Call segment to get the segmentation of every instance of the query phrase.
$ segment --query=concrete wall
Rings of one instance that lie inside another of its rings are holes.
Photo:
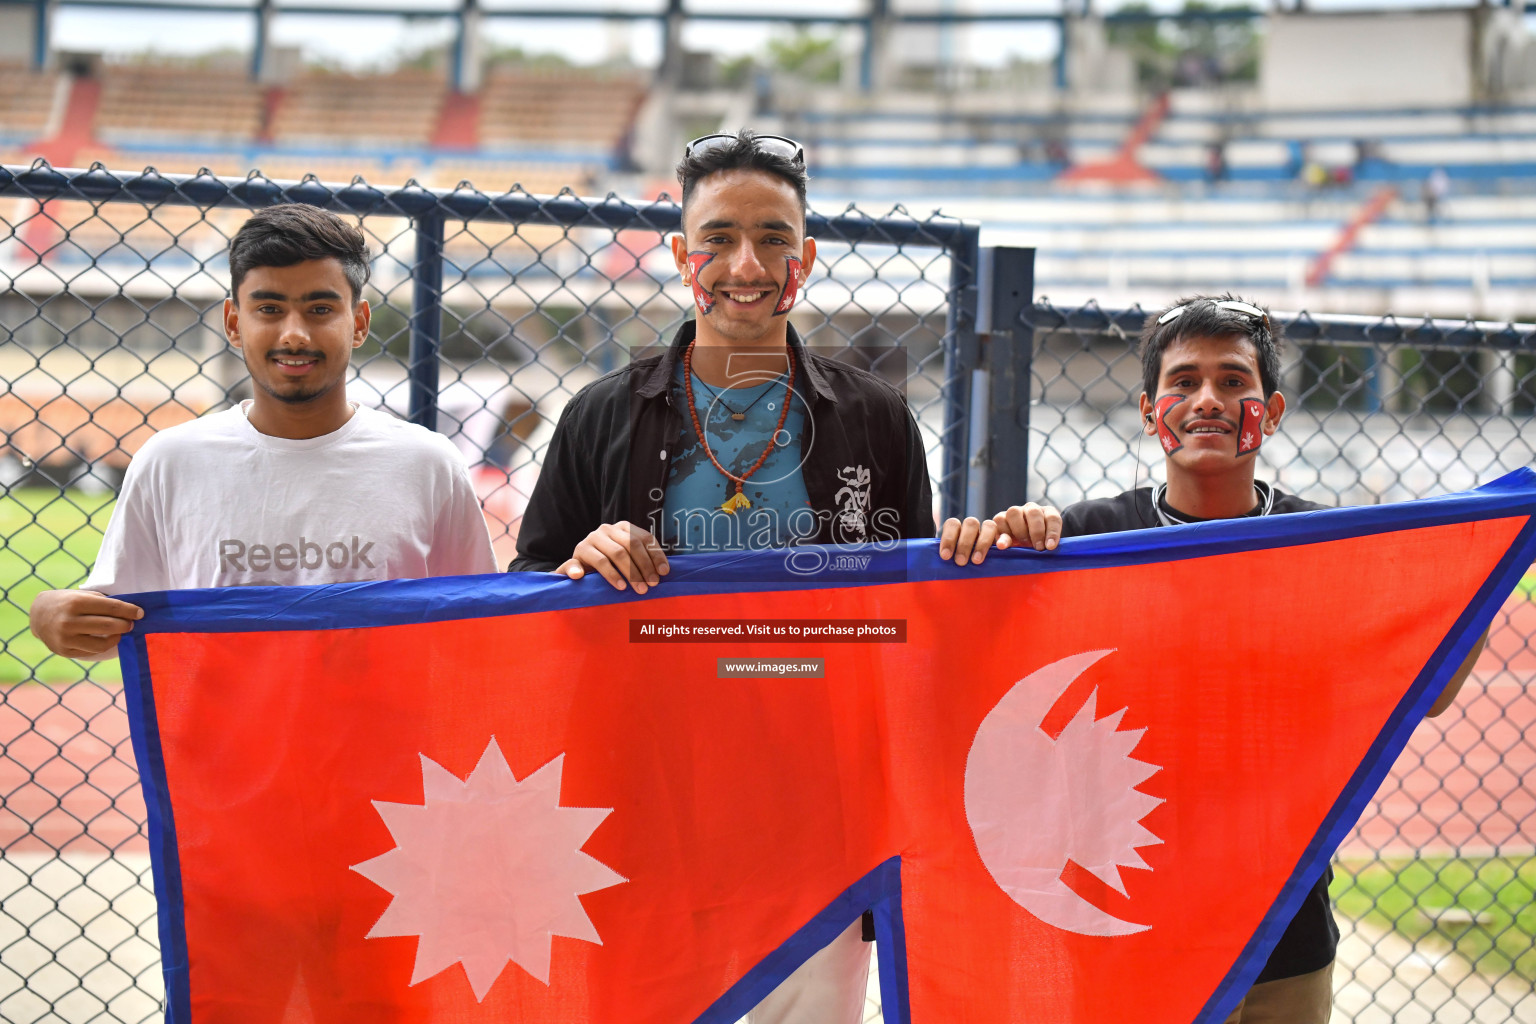
[[[1103,20],[1097,17],[1075,18],[1066,24],[1068,89],[1075,95],[1104,95],[1135,96],[1137,86],[1135,62],[1127,51],[1110,45]]]
[[[1483,12],[1480,40],[1480,56],[1479,77],[1486,98],[1495,102],[1520,103],[1536,85],[1536,41],[1525,28],[1525,10],[1514,8],[1492,8]]]
[[[31,5],[6,5],[0,5],[0,61],[11,62],[31,62],[35,42],[36,8]]]
[[[1261,67],[1260,87],[1265,106],[1272,110],[1353,109],[1459,105],[1473,103],[1477,90],[1474,63],[1474,13],[1468,9],[1454,11],[1386,12],[1363,14],[1275,14],[1268,18]]]

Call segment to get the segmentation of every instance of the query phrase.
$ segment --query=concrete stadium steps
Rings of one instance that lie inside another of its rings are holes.
[[[1124,253],[1210,253],[1325,252],[1339,235],[1339,221],[1286,221],[1172,222],[1163,225],[1078,227],[1059,225],[1048,228],[1000,219],[987,219],[984,226],[990,236],[1018,239],[1005,244],[1029,244],[1043,251]],[[1536,220],[1477,224],[1389,222],[1370,225],[1362,230],[1354,250],[1411,253],[1446,252],[1468,257],[1481,253],[1536,251]]]
[[[1075,251],[1062,246],[1040,246],[1036,272],[1038,282],[1104,283],[1111,286],[1144,280],[1181,288],[1187,283],[1228,281],[1233,285],[1300,288],[1317,257],[1317,250],[1300,249],[1263,251],[1223,249],[1201,250],[1191,246],[1161,250]],[[1333,259],[1327,280],[1330,287],[1355,285],[1377,288],[1396,288],[1429,286],[1459,289],[1469,293],[1496,287],[1529,290],[1536,287],[1536,243],[1521,249],[1462,251],[1401,251],[1370,249],[1348,252]],[[989,234],[987,241],[997,244],[1023,242],[1000,232]]]
[[[800,109],[786,113],[786,127],[800,133],[794,136],[807,143],[842,140],[903,139],[916,143],[1014,137],[1026,138],[1046,130],[1069,130],[1074,138],[1118,143],[1142,115],[1138,102],[1120,102],[1105,110],[1079,109],[1065,111],[1017,109],[1022,98],[1008,95],[1006,109],[1000,109],[993,96],[978,93],[974,96],[900,93],[881,96],[876,107],[858,106],[841,110]]]
[[[1536,174],[1536,108],[1375,111],[1306,114],[1215,110],[1208,96],[1175,96],[1172,111],[1136,156],[1142,164],[1174,181],[1205,180],[1212,145],[1221,142],[1231,178],[1283,182],[1295,177],[1303,159],[1331,168],[1349,168],[1360,178],[1375,181],[1417,182],[1436,166],[1446,167],[1454,179],[1526,178]],[[876,108],[792,112],[785,117],[786,130],[805,141],[822,173],[844,182],[867,178],[888,183],[899,179],[916,187],[963,180],[1019,185],[1051,177],[1059,168],[1052,155],[1080,164],[1101,161],[1114,155],[1137,122],[1137,112],[1015,113],[984,109],[966,110],[960,101],[900,96],[882,98]],[[1047,145],[1062,151],[1047,155]]]
[[[945,178],[947,170],[983,167],[1020,169],[1020,180],[1032,180],[1028,167],[1044,163],[1042,139],[1023,137],[1012,140],[945,139],[915,144],[909,139],[823,140],[809,143],[814,164],[824,171],[868,171],[884,177],[894,168],[910,169],[916,178]],[[1375,180],[1417,180],[1435,166],[1445,167],[1454,178],[1527,177],[1536,163],[1536,135],[1516,137],[1446,137],[1373,142],[1372,156],[1360,166],[1360,177]],[[1285,181],[1295,177],[1300,154],[1326,167],[1356,167],[1356,148],[1352,142],[1297,143],[1277,140],[1236,139],[1225,146],[1224,155],[1230,176]],[[1138,163],[1175,179],[1204,178],[1210,158],[1209,143],[1187,143],[1157,139],[1138,149]],[[1072,138],[1062,144],[1071,163],[1089,163],[1108,159],[1119,151],[1119,141]]]
[[[840,166],[894,166],[920,168],[933,166],[942,167],[991,166],[1008,167],[1020,162],[1020,147],[1018,143],[970,140],[936,140],[930,144],[915,146],[908,140],[875,139],[862,141],[856,140],[807,142],[810,164],[817,167]]]
[[[1173,224],[1234,225],[1249,223],[1276,225],[1291,222],[1339,222],[1347,218],[1359,201],[1341,194],[1322,194],[1302,200],[1286,198],[1241,198],[1164,195],[1152,192],[1103,194],[1077,192],[1031,197],[980,199],[960,193],[930,193],[912,207],[941,208],[949,215],[1000,225],[1153,227]],[[1453,204],[1461,199],[1447,201],[1446,216],[1455,216]]]
[[[1323,288],[1289,287],[1281,281],[1235,281],[1230,274],[1212,278],[1181,281],[1176,284],[1135,280],[1113,282],[1037,281],[1036,298],[1063,309],[1090,306],[1101,309],[1160,308],[1181,295],[1221,293],[1230,290],[1278,310],[1304,310],[1313,314],[1330,313],[1390,317],[1410,323],[1421,317],[1525,323],[1533,318],[1529,288],[1492,288],[1476,293],[1464,287],[1421,284],[1391,286],[1354,281],[1334,282]]]
[[[1147,194],[1073,194],[1020,198],[980,198],[955,193],[933,194],[909,205],[915,209],[942,208],[947,215],[983,222],[988,228],[1070,229],[1084,231],[1113,229],[1128,236],[1162,230],[1180,232],[1190,229],[1242,232],[1243,246],[1263,245],[1270,231],[1336,227],[1346,222],[1359,207],[1363,197],[1347,192],[1305,194],[1294,198],[1239,198]],[[1514,234],[1536,223],[1536,193],[1524,195],[1456,196],[1442,202],[1437,225],[1425,224],[1421,204],[1412,199],[1397,201],[1381,221],[1367,228],[1367,232],[1395,231],[1420,233],[1407,241],[1420,245],[1528,244],[1533,236]]]
[[[1292,114],[1247,115],[1241,123],[1252,126],[1253,135],[1266,137],[1352,140],[1362,138],[1404,137],[1431,134],[1454,136],[1471,133],[1536,133],[1536,108],[1516,108],[1505,110],[1486,108],[1477,110],[1437,110]],[[1181,122],[1176,112],[1166,123],[1172,126]]]
[[[1306,112],[1248,110],[1196,109],[1176,91],[1168,114],[1156,134],[1169,142],[1204,144],[1227,139],[1338,141],[1347,144],[1359,139],[1525,135],[1536,133],[1536,108]],[[1141,116],[1142,108],[1124,105],[1118,110],[1004,111],[931,95],[899,94],[883,97],[876,109],[802,110],[786,114],[789,124],[803,129],[804,141],[824,139],[862,140],[901,137],[915,143],[1028,134],[1047,129],[1060,130],[1074,139],[1120,141]]]
[[[1319,112],[1236,110],[1219,109],[1197,99],[1205,94],[1174,91],[1170,110],[1158,134],[1168,140],[1207,143],[1234,137],[1352,142],[1356,140],[1432,135],[1457,136],[1469,134],[1527,134],[1536,132],[1536,108],[1506,108]]]
[[[1108,284],[1144,282],[1181,288],[1185,282],[1229,281],[1233,284],[1294,289],[1302,284],[1315,256],[1305,252],[1266,254],[1240,253],[1063,254],[1058,251],[1044,251],[1037,258],[1036,275],[1040,282],[1104,283]],[[1536,246],[1522,253],[1482,258],[1435,254],[1349,253],[1333,261],[1330,280],[1336,283],[1388,288],[1435,286],[1473,290],[1481,287],[1530,288],[1536,285]]]
[[[1235,289],[1299,309],[1384,312],[1390,309],[1454,316],[1473,314],[1496,319],[1531,316],[1536,285],[1536,196],[1464,196],[1446,200],[1438,223],[1427,224],[1417,201],[1397,202],[1383,221],[1364,227],[1353,248],[1334,259],[1324,288],[1308,289],[1304,283],[1317,256],[1331,248],[1358,205],[1359,197],[1340,193],[1312,199],[1165,198],[1152,196],[1057,196],[1027,199],[932,198],[912,208],[920,214],[931,207],[982,224],[984,245],[1013,245],[1037,248],[1036,291],[1066,303],[1096,300],[1105,305],[1154,302],[1178,293]]]

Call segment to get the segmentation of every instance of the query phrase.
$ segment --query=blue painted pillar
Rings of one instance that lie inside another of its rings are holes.
[[[476,0],[464,0],[456,13],[457,25],[452,54],[451,81],[454,90],[461,95],[477,90],[480,80],[480,57],[477,43],[481,27],[481,12]]]
[[[408,364],[409,392],[409,420],[432,430],[436,430],[441,339],[443,273],[443,249],[445,238],[445,218],[434,209],[418,217],[415,223],[416,241],[415,260],[411,270],[413,287]]]
[[[47,63],[49,48],[49,23],[51,12],[50,0],[35,0],[35,18],[32,62],[34,71],[42,71]]]
[[[1063,16],[1057,19],[1059,33],[1058,50],[1055,62],[1055,83],[1058,90],[1066,90],[1068,82],[1068,66],[1069,26],[1067,17]]]
[[[890,20],[889,0],[871,0],[868,15],[863,21],[864,43],[860,58],[860,89],[868,93],[878,88],[882,63],[885,58],[889,38]]]
[[[965,517],[970,473],[970,426],[972,414],[973,371],[979,368],[979,341],[976,330],[980,252],[978,228],[969,228],[950,250],[951,273],[944,345],[944,372],[942,386],[945,408],[941,446],[940,517]]]
[[[253,42],[251,64],[251,77],[253,81],[262,81],[269,44],[270,23],[272,14],[271,0],[259,0],[255,9],[255,32]]]

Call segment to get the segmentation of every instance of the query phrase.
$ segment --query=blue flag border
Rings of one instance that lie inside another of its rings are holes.
[[[642,602],[659,597],[819,589],[965,578],[1009,576],[1175,561],[1506,517],[1531,516],[1412,684],[1326,818],[1261,924],[1192,1024],[1219,1024],[1249,989],[1287,926],[1423,717],[1536,557],[1536,472],[1523,468],[1472,491],[1400,503],[1221,521],[1069,539],[1051,554],[1022,550],[993,552],[982,565],[959,567],[940,559],[935,541],[903,541],[884,546],[797,549],[812,558],[855,551],[872,555],[867,569],[844,580],[794,572],[784,550],[674,557],[664,584],[644,597],[614,589],[595,576],[577,583],[542,572],[284,588],[259,587],[159,592],[121,597],[143,607],[146,615],[118,645],[133,743],[145,798],[169,1024],[191,1024],[189,960],[175,825],[160,744],[146,637],[158,633],[236,632],[365,628]],[[892,1024],[911,1024],[898,857],[891,859],[857,882],[713,1003],[693,1024],[730,1024],[866,909],[874,910],[885,1019]]]

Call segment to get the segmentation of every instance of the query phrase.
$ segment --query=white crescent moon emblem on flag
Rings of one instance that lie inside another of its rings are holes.
[[[1095,721],[1096,689],[1054,741],[1040,725],[1065,690],[1090,666],[1113,651],[1099,650],[1066,657],[1033,672],[1013,686],[981,722],[966,761],[964,794],[966,815],[982,861],[997,884],[1017,904],[1047,924],[1075,933],[1099,936],[1129,935],[1147,930],[1151,926],[1122,920],[1082,899],[1061,878],[1069,859],[1125,896],[1119,867],[1149,868],[1135,848],[1163,842],[1139,823],[1161,801],[1134,788],[1161,769],[1130,757],[1145,730],[1118,730],[1125,709]]]

